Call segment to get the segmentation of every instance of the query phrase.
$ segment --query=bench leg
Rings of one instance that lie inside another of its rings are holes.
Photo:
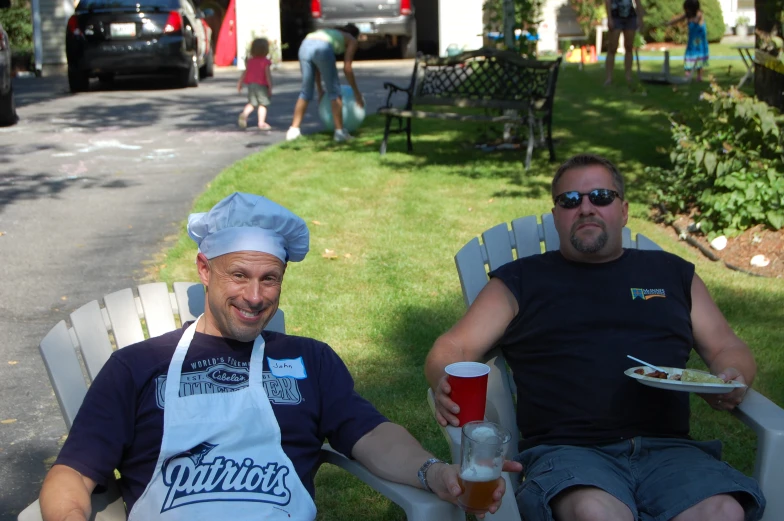
[[[547,141],[549,152],[550,162],[556,162],[556,155],[553,142],[552,135],[552,117],[550,113],[545,119],[545,123],[547,127]]]
[[[384,155],[386,153],[387,149],[388,138],[389,136],[392,117],[387,114],[386,118],[384,134],[382,142],[380,149],[380,155]]]
[[[408,118],[406,124],[407,146],[407,150],[410,154],[413,150],[412,141],[412,118]]]
[[[534,118],[533,114],[529,111],[528,122],[528,140],[526,156],[525,161],[525,170],[529,169],[532,157],[533,150],[534,146],[534,140],[536,139],[535,132],[535,127]]]

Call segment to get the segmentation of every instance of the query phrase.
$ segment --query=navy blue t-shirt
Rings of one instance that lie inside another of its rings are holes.
[[[121,474],[120,489],[129,511],[143,492],[152,476],[159,453],[163,430],[163,407],[167,369],[185,328],[115,351],[92,383],[56,462],[71,467],[104,487],[116,468]],[[292,462],[301,481],[311,495],[315,496],[313,476],[322,444],[327,439],[333,448],[350,457],[353,446],[359,439],[380,424],[388,420],[354,390],[352,377],[341,359],[327,344],[311,339],[264,331],[265,345],[263,384],[280,427],[283,450]],[[252,344],[196,333],[184,360],[180,385],[180,396],[195,394],[236,391],[248,386],[248,368]],[[303,379],[277,378],[270,372],[268,359],[295,359],[302,356],[307,376]]]
[[[519,310],[499,342],[513,373],[518,392],[517,421],[522,437],[521,450],[541,444],[597,445],[637,436],[687,438],[689,431],[689,395],[685,393],[646,387],[624,374],[625,369],[638,365],[626,357],[631,355],[660,366],[681,368],[685,366],[694,343],[691,322],[691,287],[695,266],[668,252],[628,249],[615,261],[593,264],[568,261],[557,251],[522,258],[507,264],[490,273],[508,287],[519,303]]]

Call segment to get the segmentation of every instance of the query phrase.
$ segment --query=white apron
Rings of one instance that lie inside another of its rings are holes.
[[[196,329],[198,318],[184,333],[175,351],[168,369],[165,390],[164,421],[161,449],[151,481],[130,512],[128,521],[177,520],[200,521],[227,519],[232,521],[261,520],[312,521],[316,515],[316,507],[310,495],[300,480],[292,463],[282,449],[280,429],[262,383],[264,341],[261,335],[254,342],[249,367],[249,387],[234,392],[179,396],[182,365]]]

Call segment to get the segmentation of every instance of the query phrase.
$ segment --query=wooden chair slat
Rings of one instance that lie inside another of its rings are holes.
[[[72,343],[70,334],[65,322],[61,320],[48,332],[39,345],[39,349],[67,428],[69,430],[87,391],[87,386],[75,347]]]
[[[539,233],[539,227],[536,216],[532,215],[516,219],[511,223],[512,231],[514,235],[517,253],[517,258],[521,258],[541,253],[541,245]]]
[[[196,282],[174,282],[173,289],[177,303],[178,311],[181,323],[195,320],[200,315],[203,313],[205,305],[205,294],[203,284]]]
[[[553,251],[559,249],[560,245],[560,239],[554,224],[554,220],[552,214],[544,214],[542,217],[542,224],[544,232],[545,251]]]
[[[502,223],[485,231],[482,235],[485,248],[487,252],[488,263],[490,271],[496,269],[513,260],[512,251],[512,244],[509,231],[506,223]]]
[[[131,288],[127,288],[122,290],[109,294],[104,297],[104,302],[111,321],[111,326],[118,349],[144,340],[144,335],[140,320],[139,312]]]
[[[643,250],[662,250],[662,248],[657,244],[642,234],[638,233],[636,239],[637,237],[637,248]]]
[[[632,239],[631,229],[624,227],[622,231],[622,244],[623,248],[636,248],[636,245]]]
[[[271,331],[279,333],[285,334],[285,318],[283,310],[279,308],[275,314],[265,328],[266,331]]]
[[[139,297],[142,305],[149,335],[151,338],[177,329],[168,288],[165,282],[147,284],[138,286]]]
[[[455,261],[463,293],[466,308],[470,307],[470,305],[487,282],[487,277],[485,269],[485,263],[482,255],[481,248],[478,238],[475,237],[459,250],[455,257]]]
[[[99,305],[97,301],[91,301],[70,314],[71,323],[76,334],[84,363],[90,380],[94,379],[104,364],[112,354],[112,347],[108,337],[107,331]]]

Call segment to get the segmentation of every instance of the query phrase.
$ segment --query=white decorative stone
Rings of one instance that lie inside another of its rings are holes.
[[[759,267],[765,267],[770,264],[770,260],[765,255],[759,254],[751,258],[750,263],[752,266]]]
[[[710,242],[711,247],[717,250],[722,250],[727,246],[727,242],[728,242],[726,237],[722,235],[715,238]]]

